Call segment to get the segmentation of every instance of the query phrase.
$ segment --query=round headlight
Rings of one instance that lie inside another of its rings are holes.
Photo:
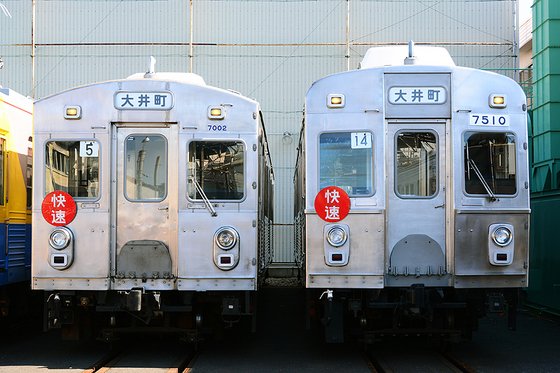
[[[347,235],[344,229],[340,227],[333,227],[328,231],[327,236],[327,241],[333,246],[338,247],[343,246],[347,239]]]
[[[495,243],[500,246],[505,246],[509,244],[512,240],[513,236],[511,232],[507,227],[502,226],[497,228],[496,228],[492,234],[492,238]]]
[[[225,228],[219,231],[216,236],[216,241],[219,247],[225,250],[231,249],[236,243],[237,239],[237,236],[233,230]]]
[[[58,250],[61,250],[68,246],[69,242],[70,242],[71,236],[69,232],[67,230],[63,229],[56,229],[51,232],[51,234],[49,240],[50,245],[54,248]]]

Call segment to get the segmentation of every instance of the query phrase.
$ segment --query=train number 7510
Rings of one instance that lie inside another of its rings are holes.
[[[470,125],[496,126],[509,126],[509,115],[488,115],[470,114]]]

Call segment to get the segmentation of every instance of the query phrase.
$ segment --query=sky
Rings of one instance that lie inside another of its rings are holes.
[[[520,12],[519,10],[520,16],[520,25],[522,25],[525,21],[531,17],[531,6],[533,2],[533,0],[519,0],[519,4]]]

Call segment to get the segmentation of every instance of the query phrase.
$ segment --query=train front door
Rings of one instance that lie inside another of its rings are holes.
[[[405,122],[389,122],[386,142],[387,150],[387,212],[388,251],[389,265],[387,280],[387,285],[410,285],[414,283],[425,283],[442,276],[446,275],[445,249],[446,245],[446,151],[445,122],[421,122],[407,121]]]
[[[124,280],[132,281],[140,286],[148,286],[172,278],[176,273],[176,265],[171,258],[176,258],[176,219],[171,212],[177,211],[178,159],[169,155],[177,154],[177,124],[164,124],[147,127],[134,124],[119,124],[114,127],[113,145],[116,152],[114,159],[115,165],[113,175],[116,185],[113,201],[116,205],[113,211],[113,218],[116,222],[114,234],[116,244],[115,253],[115,277],[128,287]]]

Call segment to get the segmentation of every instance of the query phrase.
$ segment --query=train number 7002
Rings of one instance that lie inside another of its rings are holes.
[[[227,125],[212,125],[208,124],[208,131],[227,131]]]

